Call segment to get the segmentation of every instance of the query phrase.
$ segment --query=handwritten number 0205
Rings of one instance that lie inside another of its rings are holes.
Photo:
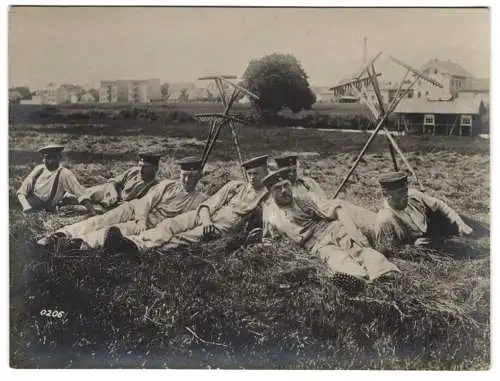
[[[54,318],[62,318],[63,314],[65,313],[64,311],[50,310],[51,309],[47,310],[43,309],[40,311],[40,315]]]

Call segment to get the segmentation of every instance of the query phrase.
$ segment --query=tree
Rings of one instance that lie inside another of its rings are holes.
[[[180,88],[179,102],[186,102],[188,101],[188,97],[189,91],[187,88],[182,88],[181,90]]]
[[[88,92],[92,94],[92,95],[96,101],[99,101],[99,91],[95,89],[91,88]]]
[[[11,89],[14,90],[18,91],[22,98],[20,99],[26,100],[30,100],[32,99],[32,95],[30,89],[26,86],[18,86]]]
[[[243,76],[243,80],[242,85],[252,92],[259,96],[260,99],[256,101],[252,100],[258,111],[264,116],[271,116],[275,115],[282,109],[286,107],[290,108],[293,112],[297,112],[303,109],[310,109],[315,100],[315,96],[310,87],[308,81],[308,77],[300,63],[293,55],[274,53],[250,62]]]
[[[161,86],[161,95],[163,100],[168,100],[169,96],[169,83],[163,83]]]

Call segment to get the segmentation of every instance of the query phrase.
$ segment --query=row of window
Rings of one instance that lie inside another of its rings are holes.
[[[424,126],[435,126],[435,114],[425,114],[424,117]],[[472,119],[471,115],[461,115],[460,124],[461,126],[470,127],[472,126]]]
[[[452,79],[452,86],[456,88],[462,88],[464,84],[463,80],[461,79]]]
[[[407,97],[409,98],[413,98],[413,91],[412,91],[408,93]],[[418,91],[420,92],[417,92],[417,98],[421,98],[422,96],[422,92]],[[376,100],[376,95],[371,95],[371,99],[372,101]],[[429,95],[429,91],[426,91],[425,94],[425,96],[427,96]],[[392,101],[393,96],[389,96],[389,101]]]

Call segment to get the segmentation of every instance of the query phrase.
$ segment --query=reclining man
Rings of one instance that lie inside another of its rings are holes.
[[[279,169],[289,168],[288,178],[291,182],[294,195],[311,192],[314,193],[314,197],[321,198],[325,200],[329,200],[327,194],[315,180],[309,177],[303,176],[298,177],[297,164],[298,155],[290,154],[292,155],[284,155],[274,158],[277,164]],[[338,200],[357,226],[369,239],[373,246],[375,243],[375,235],[376,213],[345,200]]]
[[[95,215],[96,213],[90,200],[90,195],[87,189],[80,184],[73,172],[61,165],[63,145],[50,145],[40,149],[42,156],[43,164],[37,165],[22,183],[17,192],[18,199],[22,205],[24,213],[35,212],[43,210],[54,211],[67,192],[74,194],[77,198],[77,202],[83,204],[90,215]]]
[[[387,275],[401,271],[382,254],[369,247],[369,242],[356,226],[340,201],[317,198],[313,193],[294,193],[286,169],[281,169],[269,175],[264,179],[264,183],[270,192],[271,196],[264,204],[263,211],[264,226],[263,241],[284,235],[302,247],[317,255],[326,261],[335,278],[342,278],[349,277],[365,283]]]
[[[389,252],[392,247],[408,244],[418,246],[425,246],[438,243],[443,239],[456,235],[469,235],[472,230],[455,211],[444,202],[434,197],[422,193],[414,189],[408,189],[408,175],[402,171],[385,174],[379,179],[384,199],[384,205],[377,215],[376,234],[377,248],[383,252]]]
[[[160,159],[160,155],[143,152],[138,155],[139,157],[138,164],[135,166],[126,170],[116,178],[111,179],[105,183],[88,188],[89,195],[92,202],[100,205],[108,210],[118,205],[119,203],[141,198],[154,186],[158,184],[157,175]],[[67,194],[63,201],[66,205],[75,203],[75,195]]]
[[[197,210],[188,212],[171,219],[165,220],[153,229],[147,230],[141,234],[124,236],[123,232],[119,227],[110,229],[104,247],[104,251],[109,254],[113,254],[121,252],[128,252],[138,255],[152,248],[175,248],[184,244],[195,244],[204,241],[218,239],[223,235],[241,230],[266,198],[268,193],[262,182],[268,172],[267,155],[256,157],[241,164],[247,173],[248,182],[237,180],[231,181],[224,186],[215,194],[200,205]]]
[[[39,243],[45,246],[53,241],[63,240],[63,244],[70,249],[77,249],[102,248],[109,227],[115,225],[127,234],[138,234],[147,229],[151,229],[164,220],[197,208],[203,202],[208,199],[207,195],[195,188],[201,176],[201,162],[198,158],[188,157],[176,162],[180,167],[180,180],[164,180],[154,187],[143,198],[126,202],[102,215],[94,217],[60,229],[50,237]]]

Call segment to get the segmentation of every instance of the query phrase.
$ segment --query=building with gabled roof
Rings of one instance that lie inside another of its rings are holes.
[[[489,129],[488,120],[488,111],[481,97],[459,97],[450,101],[430,101],[423,99],[414,98],[401,100],[394,111],[394,114],[397,118],[400,128],[410,133],[424,134],[429,133],[436,135],[460,135],[473,136],[482,133],[488,133]]]
[[[425,74],[442,85],[442,88],[437,87],[426,81],[419,79],[415,86],[415,93],[420,93],[422,97],[431,100],[450,100],[456,97],[459,91],[465,88],[467,81],[474,76],[459,64],[448,60],[444,61],[435,58],[428,61],[419,68]]]
[[[433,58],[421,66],[420,70],[424,72],[428,71],[428,69],[437,71],[441,73],[456,77],[470,78],[474,76],[464,68],[461,65],[450,60],[441,60]]]

